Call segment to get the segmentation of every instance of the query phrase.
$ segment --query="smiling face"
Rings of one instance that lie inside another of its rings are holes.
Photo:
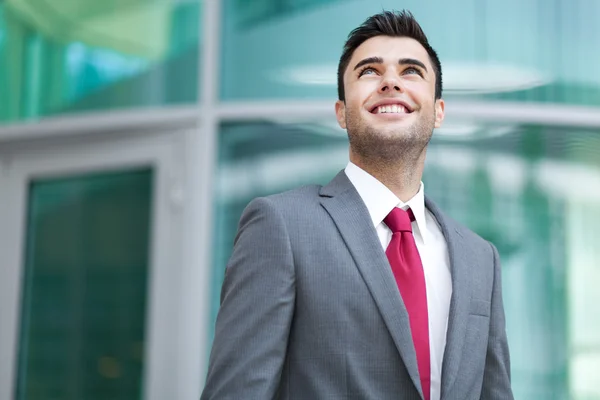
[[[411,38],[405,37],[376,36],[367,40],[356,48],[344,73],[345,101],[336,101],[336,114],[339,125],[347,130],[350,142],[351,154],[364,159],[391,161],[412,155],[420,156],[431,138],[433,129],[440,126],[444,117],[444,103],[442,99],[435,100],[435,73],[426,50],[419,42]]]

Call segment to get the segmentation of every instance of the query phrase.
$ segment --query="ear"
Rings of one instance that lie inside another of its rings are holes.
[[[445,115],[444,111],[445,107],[445,104],[443,99],[437,99],[435,103],[435,123],[434,128],[439,128],[442,124]]]
[[[339,125],[342,129],[346,129],[345,105],[344,101],[340,100],[337,100],[335,104],[335,109],[337,121]]]

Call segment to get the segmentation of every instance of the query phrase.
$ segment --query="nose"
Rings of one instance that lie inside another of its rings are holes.
[[[378,92],[381,94],[391,92],[402,92],[403,88],[401,83],[399,79],[395,76],[390,75],[386,75],[383,79],[379,87]]]

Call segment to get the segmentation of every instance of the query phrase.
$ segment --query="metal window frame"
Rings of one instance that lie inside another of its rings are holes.
[[[173,193],[179,183],[173,178],[182,174],[178,169],[183,145],[175,140],[180,134],[176,131],[153,131],[141,136],[128,132],[108,138],[96,134],[93,140],[75,141],[63,138],[55,138],[27,143],[12,143],[0,149],[0,180],[3,190],[0,194],[3,206],[2,225],[8,228],[0,231],[2,242],[0,277],[0,291],[3,295],[0,310],[3,322],[0,326],[0,398],[8,399],[13,397],[18,375],[19,330],[21,317],[22,287],[21,283],[24,270],[24,252],[27,224],[27,200],[28,182],[34,179],[68,176],[100,171],[117,171],[130,168],[149,167],[153,169],[153,193],[149,263],[148,302],[146,318],[144,355],[145,363],[143,384],[147,399],[164,399],[156,388],[175,388],[176,368],[164,369],[164,363],[176,364],[176,359],[172,354],[170,343],[176,340],[171,332],[182,318],[178,313],[179,305],[171,294],[178,292],[185,278],[177,252],[182,234],[177,229],[181,224],[181,218],[171,197],[165,194]]]

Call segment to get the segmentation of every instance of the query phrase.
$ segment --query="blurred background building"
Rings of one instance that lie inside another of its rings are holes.
[[[424,180],[429,195],[448,213],[497,245],[503,261],[503,285],[515,396],[519,399],[600,400],[600,49],[600,2],[591,0],[462,0],[452,1],[382,0],[0,0],[0,400],[197,399],[202,389],[224,271],[241,211],[252,198],[309,183],[326,183],[347,163],[347,138],[335,123],[336,67],[347,33],[370,15],[385,9],[411,9],[443,61],[447,118],[430,145]]]

